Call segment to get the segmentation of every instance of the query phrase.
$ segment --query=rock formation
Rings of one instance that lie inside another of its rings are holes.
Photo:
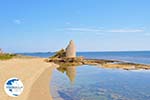
[[[59,50],[58,53],[57,51],[55,55],[51,56],[51,58],[62,58],[66,57],[66,53],[64,49]]]
[[[52,62],[58,64],[59,64],[59,66],[67,67],[71,66],[88,65],[100,65],[101,67],[108,68],[120,68],[128,70],[143,69],[150,70],[150,65],[138,64],[134,63],[130,63],[121,61],[113,60],[97,59],[85,59],[85,58],[81,56],[82,57],[76,57],[76,48],[74,43],[72,39],[66,49],[63,49],[57,52],[56,53],[56,54],[52,56],[48,59],[44,60],[47,62]],[[67,74],[71,81],[73,81],[76,74],[75,70],[73,73],[73,68],[72,69],[68,69],[68,72],[65,74]],[[61,68],[64,70],[60,70],[63,72],[67,69]],[[70,73],[71,71],[72,73]]]
[[[66,49],[66,57],[68,58],[72,58],[76,57],[76,48],[74,43],[72,39]]]

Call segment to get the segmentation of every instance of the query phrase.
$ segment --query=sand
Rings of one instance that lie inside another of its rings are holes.
[[[14,59],[4,61],[0,61],[0,100],[52,100],[52,96],[50,94],[50,90],[49,86],[52,73],[53,69],[59,66],[52,63],[46,63],[43,58],[16,58]],[[12,78],[12,77],[16,77],[20,79],[23,83],[24,87],[22,94],[17,97],[11,97],[6,94],[4,90],[4,84],[7,79]]]

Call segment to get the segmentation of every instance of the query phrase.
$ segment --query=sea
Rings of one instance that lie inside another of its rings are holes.
[[[150,51],[123,51],[117,52],[117,51],[115,52],[77,52],[77,56],[82,56],[86,58],[95,59],[105,59],[114,60],[118,60],[130,62],[145,64],[150,64]],[[47,58],[55,54],[54,52],[43,53],[39,52],[40,53],[20,53],[20,54],[32,56],[41,57]]]
[[[53,100],[150,100],[150,71],[148,70],[130,70],[116,69],[102,68],[98,66],[86,65],[82,66],[74,66],[60,67],[53,70],[53,73],[51,81],[49,83],[50,93],[52,96]],[[119,60],[128,62],[132,62],[144,64],[150,64],[150,51],[128,51],[126,52],[79,52],[78,51],[77,56],[82,56],[86,58],[93,59],[104,59]],[[51,56],[55,54],[53,53],[23,53],[21,54],[32,56],[42,57],[46,58]]]

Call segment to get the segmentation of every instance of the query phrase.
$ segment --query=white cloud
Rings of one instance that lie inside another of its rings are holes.
[[[21,24],[23,22],[19,19],[15,19],[14,21],[13,19],[13,23],[17,24]]]
[[[88,28],[67,28],[65,29],[69,31],[73,31],[86,32],[100,32],[104,31],[100,29]]]
[[[131,33],[144,32],[144,30],[142,29],[111,29],[113,30],[109,30],[105,32],[119,33]]]
[[[136,33],[145,32],[145,30],[140,28],[138,29],[111,29],[97,28],[66,28],[66,30],[71,31],[85,32],[96,32],[109,33]]]

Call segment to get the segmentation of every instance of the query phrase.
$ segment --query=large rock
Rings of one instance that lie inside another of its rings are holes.
[[[64,49],[62,49],[57,52],[55,52],[57,53],[49,58],[61,58],[66,57],[66,53]]]
[[[72,39],[66,49],[66,57],[68,58],[72,58],[76,57],[76,48],[74,43]]]

